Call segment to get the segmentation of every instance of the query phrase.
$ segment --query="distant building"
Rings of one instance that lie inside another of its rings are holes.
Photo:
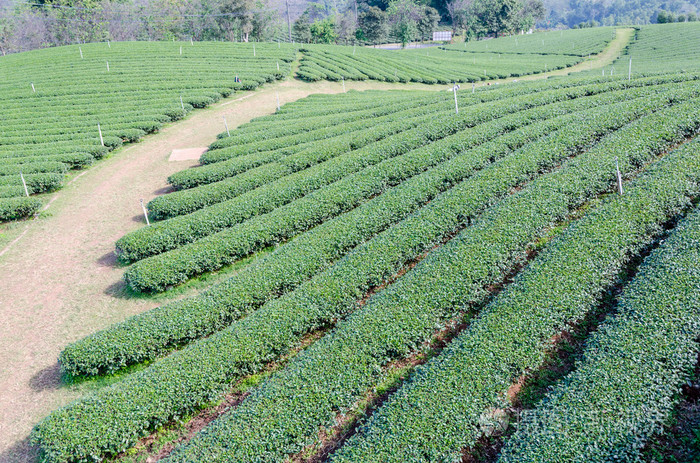
[[[446,41],[448,42],[452,40],[452,31],[439,31],[437,32],[433,32],[433,41]]]

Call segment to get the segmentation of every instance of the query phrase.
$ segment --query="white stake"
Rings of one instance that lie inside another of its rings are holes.
[[[456,83],[454,83],[453,88],[454,97],[455,105],[455,113],[458,114],[458,103],[456,93],[458,87]]]
[[[179,54],[182,55],[182,46],[180,46],[179,50]]]
[[[108,73],[110,70],[109,63],[110,62],[106,61],[107,71]]]
[[[226,130],[228,137],[231,137],[228,125],[225,117],[223,117],[223,119]]]
[[[111,44],[109,40],[107,41],[108,45],[108,48],[112,49],[111,48]]]
[[[280,111],[280,104],[279,95],[276,91],[277,108],[277,111]]]
[[[472,93],[475,93],[475,84],[473,81],[472,86]]]
[[[280,67],[279,69],[279,63],[277,60],[277,69],[279,72]]]
[[[632,80],[631,79],[631,60],[632,62],[631,57],[629,61],[628,77],[628,81]]]
[[[193,45],[193,39],[192,38],[190,39],[191,45]]]
[[[79,47],[80,55],[81,59],[83,59],[83,55],[81,47]]]
[[[148,214],[146,208],[144,204],[143,199],[140,199],[140,203],[143,211],[144,216],[148,226],[150,226],[150,222],[148,218]]]
[[[34,93],[36,93],[36,91],[33,83],[31,83],[31,86]]]
[[[184,109],[184,104],[182,96],[180,96],[181,106],[181,107],[184,113],[185,107]]]
[[[101,145],[104,146],[104,142],[102,133],[101,128],[99,123],[96,125],[98,126],[98,130],[100,139]]]
[[[618,184],[619,194],[622,195],[623,193],[622,181],[621,174],[619,168],[618,158],[616,156],[616,171]]]
[[[28,189],[24,178],[21,170],[20,169],[20,174],[21,178],[24,188],[26,196],[29,197]]]
[[[253,44],[253,54],[255,58],[256,54],[255,44]]]

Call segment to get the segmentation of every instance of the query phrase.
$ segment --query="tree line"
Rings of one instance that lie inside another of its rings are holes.
[[[590,27],[605,25],[658,23],[696,20],[697,0],[630,0],[527,0],[94,0],[0,0],[0,50],[3,54],[65,44],[111,40],[163,40],[258,41],[281,40],[309,43],[373,44],[430,40],[435,30],[451,30],[470,39],[516,33],[535,27]]]

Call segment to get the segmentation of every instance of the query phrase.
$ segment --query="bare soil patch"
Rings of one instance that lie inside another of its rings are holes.
[[[171,153],[169,158],[169,162],[194,160],[198,161],[200,157],[208,148],[206,147],[198,147],[196,148],[192,148],[174,149]]]

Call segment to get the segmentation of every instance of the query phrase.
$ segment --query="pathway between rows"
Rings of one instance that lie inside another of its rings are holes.
[[[56,359],[61,349],[70,342],[156,305],[152,300],[115,297],[115,289],[121,288],[123,269],[115,267],[114,242],[126,233],[144,225],[138,201],[143,198],[145,202],[169,190],[166,183],[168,175],[193,165],[196,161],[168,162],[172,149],[208,146],[223,129],[222,119],[225,115],[231,129],[254,118],[275,112],[277,92],[282,104],[316,93],[342,93],[342,84],[328,82],[306,83],[295,80],[287,80],[252,92],[237,94],[209,108],[197,111],[185,120],[170,125],[140,142],[121,149],[80,175],[53,196],[41,218],[14,226],[17,237],[6,245],[0,258],[0,463],[35,461],[36,456],[26,440],[31,428],[50,411],[84,394],[89,386],[73,387],[61,386]],[[430,86],[415,84],[387,84],[376,82],[345,82],[347,89],[416,89],[445,90],[445,86]],[[631,33],[623,34],[597,59],[588,65],[598,67],[609,64],[626,45]]]

